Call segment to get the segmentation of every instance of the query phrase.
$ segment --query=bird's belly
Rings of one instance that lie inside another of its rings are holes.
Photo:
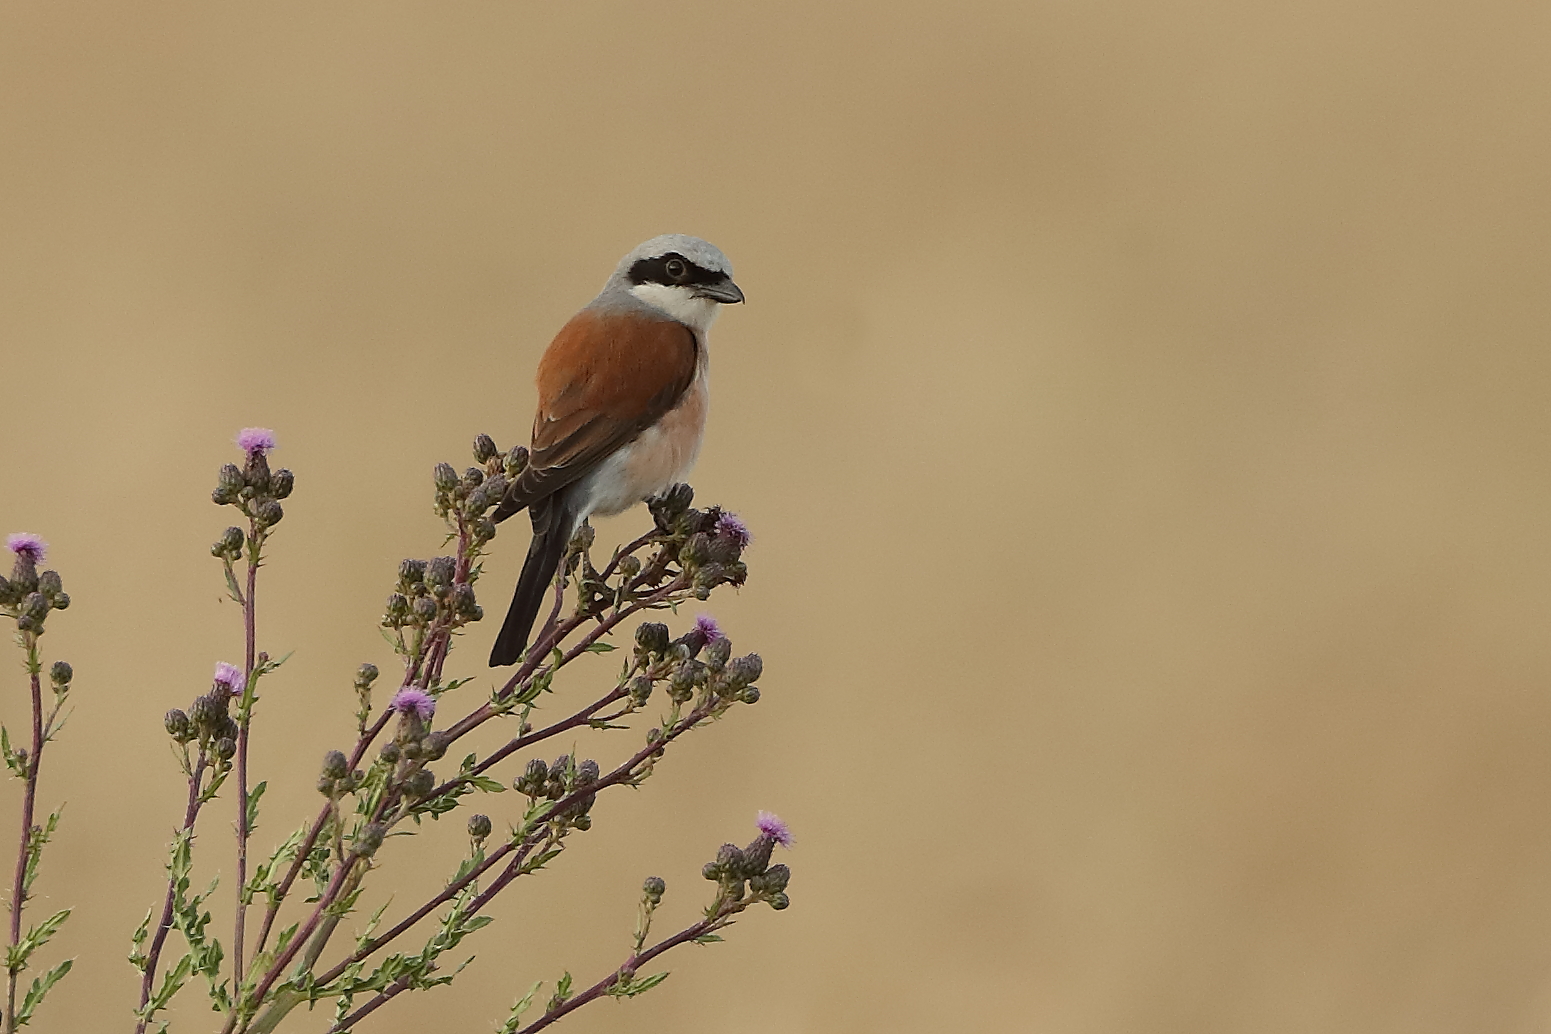
[[[656,423],[604,461],[587,479],[588,505],[585,512],[608,516],[617,514],[683,480],[693,467],[701,444],[707,414],[708,393],[706,379],[703,371],[677,406]]]

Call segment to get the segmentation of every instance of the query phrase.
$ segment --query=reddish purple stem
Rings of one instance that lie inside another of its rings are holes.
[[[31,846],[37,783],[43,744],[41,683],[39,674],[34,670],[30,678],[32,717],[31,751],[28,757],[17,864],[14,877],[10,919],[10,944],[13,949],[20,943],[22,913],[25,903],[27,865]],[[6,1017],[6,1031],[11,1034],[16,1030],[15,999],[19,970],[10,967],[8,974]],[[28,633],[29,647],[35,642],[34,634]]]

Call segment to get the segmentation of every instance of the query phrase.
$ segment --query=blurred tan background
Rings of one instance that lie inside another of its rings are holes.
[[[623,956],[642,876],[667,878],[666,923],[703,905],[699,865],[768,807],[796,828],[791,911],[751,913],[724,945],[668,956],[672,979],[642,1000],[590,1005],[562,1029],[583,1032],[1526,1032],[1551,1030],[1551,554],[1548,544],[1551,8],[1533,3],[406,4],[17,2],[0,7],[0,348],[3,352],[0,529],[43,533],[77,604],[50,624],[46,654],[75,662],[79,710],[46,761],[42,800],[70,802],[36,906],[79,909],[49,953],[80,959],[37,1023],[40,1032],[128,1029],[128,934],[160,892],[162,849],[182,805],[160,715],[192,698],[241,640],[207,545],[229,521],[207,498],[238,427],[273,426],[298,483],[262,586],[262,647],[295,653],[262,702],[254,766],[272,784],[256,844],[265,849],[314,809],[317,759],[349,736],[353,667],[390,658],[374,627],[398,558],[437,551],[428,472],[486,430],[505,446],[526,435],[537,355],[627,249],[660,231],[695,232],[728,251],[751,300],[716,326],[712,425],[694,484],[754,527],[750,585],[712,607],[739,646],[765,655],[764,701],[688,742],[639,796],[607,797],[563,864],[502,899],[456,986],[399,1000],[360,1031],[487,1031],[534,979],[597,979]],[[382,878],[404,910],[450,868],[463,836],[449,831],[390,857]],[[514,521],[481,589],[498,615],[526,543]],[[229,880],[229,801],[209,813],[201,848]],[[451,662],[483,694],[491,619]],[[23,680],[7,661],[0,717],[23,723]],[[174,1030],[210,1029],[200,989],[189,989]],[[599,660],[560,702],[578,699],[613,667]],[[640,512],[603,527],[616,540],[642,526]],[[18,795],[8,782],[0,818],[11,829]]]

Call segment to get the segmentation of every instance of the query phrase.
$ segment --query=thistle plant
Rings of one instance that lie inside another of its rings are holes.
[[[208,689],[164,718],[186,785],[183,813],[169,849],[165,892],[133,935],[130,961],[141,976],[134,1030],[167,1030],[166,1009],[189,984],[203,985],[223,1034],[265,1034],[289,1024],[299,1006],[329,1008],[329,1034],[345,1034],[401,994],[450,984],[469,961],[460,944],[494,920],[485,910],[494,898],[558,860],[591,826],[598,795],[644,784],[681,738],[759,700],[760,656],[739,655],[713,618],[703,614],[676,636],[666,623],[639,620],[744,583],[748,530],[736,516],[717,508],[695,509],[690,487],[680,484],[649,504],[652,527],[596,564],[594,529],[584,524],[573,537],[555,582],[548,617],[514,671],[482,693],[472,688],[479,675],[454,673],[448,662],[461,633],[484,616],[475,589],[497,528],[489,516],[528,460],[525,448],[499,449],[488,435],[474,439],[474,464],[461,473],[445,462],[433,470],[433,507],[446,526],[445,554],[399,564],[379,625],[394,657],[391,678],[369,661],[356,668],[340,701],[353,718],[352,742],[324,754],[317,774],[318,812],[265,853],[249,857],[266,782],[251,783],[247,757],[261,693],[286,659],[260,649],[256,605],[260,577],[295,481],[289,470],[270,470],[273,433],[249,428],[237,436],[243,462],[222,467],[212,499],[239,514],[211,548],[243,620],[243,663],[218,663]],[[681,943],[713,943],[743,911],[757,904],[786,909],[789,870],[772,862],[773,849],[793,842],[782,821],[762,811],[749,845],[723,844],[701,873],[712,884],[701,919],[654,941],[653,920],[667,883],[657,875],[645,879],[633,934],[620,964],[582,989],[566,971],[542,998],[542,980],[520,997],[498,1029],[507,1034],[538,1032],[594,999],[642,995],[667,977],[643,968]],[[440,891],[400,916],[384,904],[362,918],[373,872],[398,838],[452,828],[469,846]],[[234,889],[218,897],[218,883],[193,887],[194,854],[214,845],[195,833],[208,805],[222,797],[235,812]],[[580,706],[558,703],[573,690],[562,672],[585,654],[619,654],[619,671]],[[613,761],[546,752],[547,741],[581,729],[608,730],[619,747]],[[27,830],[40,743],[38,665],[34,632],[23,632],[33,682],[35,749],[10,765],[29,779]],[[457,751],[458,741],[490,721],[510,726],[506,742],[484,754]],[[5,613],[33,622],[35,586]],[[27,838],[22,867],[32,873],[45,833]],[[213,915],[230,901],[231,937],[224,946]],[[26,958],[17,958],[19,903],[13,913],[12,986]],[[38,999],[68,967],[34,984]],[[483,809],[459,822],[451,814],[477,802]],[[67,665],[55,696],[61,703],[70,678]]]
[[[7,987],[3,1029],[10,1034],[29,1022],[51,988],[69,972],[74,960],[64,960],[34,979],[18,1005],[17,993],[22,974],[29,969],[32,956],[49,942],[71,913],[63,909],[22,933],[22,916],[40,865],[43,849],[58,827],[63,808],[54,810],[42,824],[34,824],[37,793],[43,749],[62,728],[74,671],[66,661],[57,661],[48,669],[53,703],[45,705],[42,688],[42,663],[39,644],[51,612],[68,608],[70,601],[57,571],[36,569],[46,558],[47,546],[36,534],[20,533],[8,536],[7,545],[15,557],[11,578],[0,577],[0,613],[15,624],[17,645],[22,649],[30,693],[30,747],[14,747],[8,729],[0,725],[0,751],[12,776],[24,781],[21,822],[9,910],[10,922],[6,956]]]

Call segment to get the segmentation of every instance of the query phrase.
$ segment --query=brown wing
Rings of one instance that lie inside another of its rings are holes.
[[[698,349],[691,329],[673,320],[653,320],[638,313],[601,313],[585,309],[564,326],[542,357],[537,376],[539,405],[534,422],[529,465],[517,479],[494,516],[498,521],[580,479],[611,453],[627,443],[670,411],[694,380]]]

